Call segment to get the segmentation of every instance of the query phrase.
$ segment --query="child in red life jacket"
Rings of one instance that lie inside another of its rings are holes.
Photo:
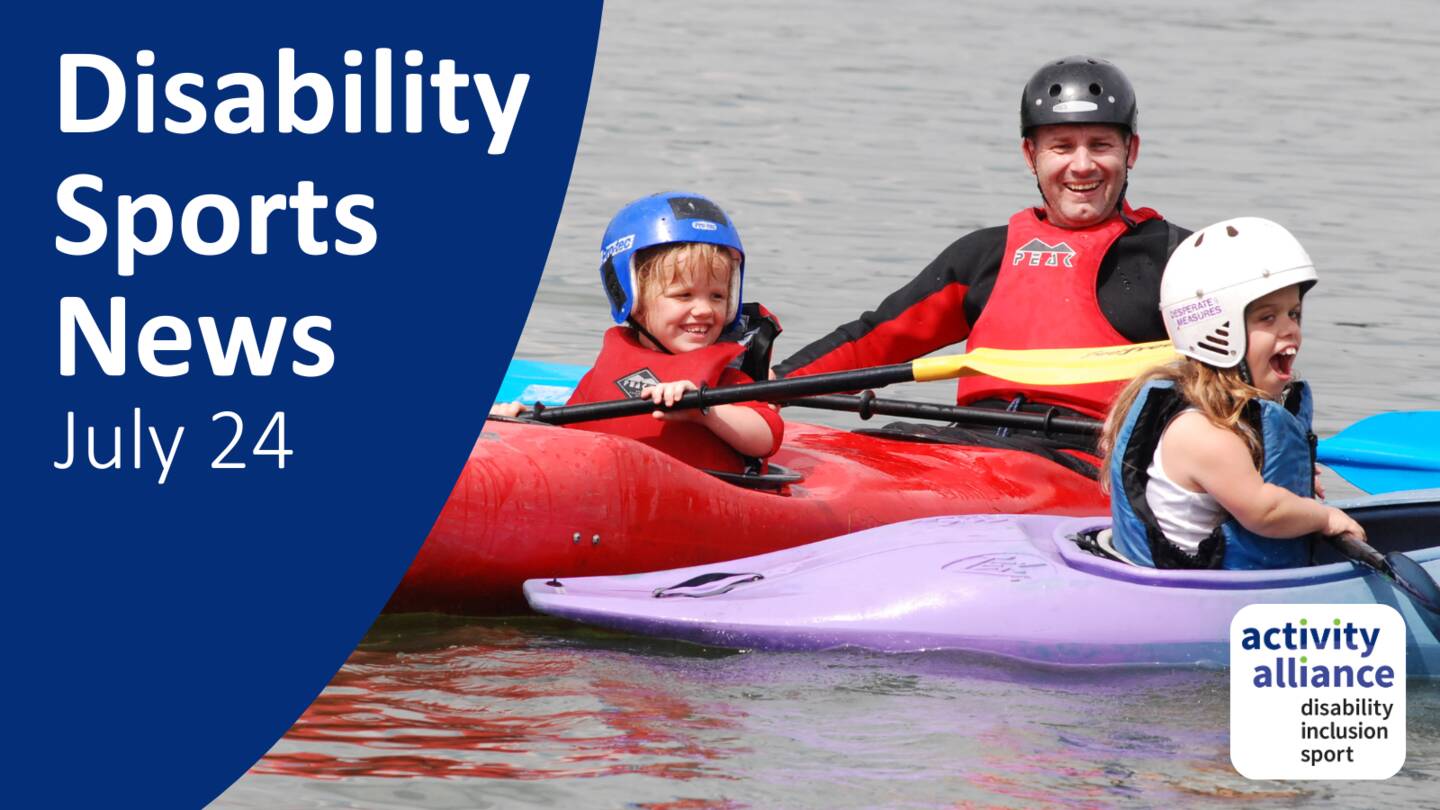
[[[770,344],[780,330],[778,322],[759,304],[740,305],[745,255],[737,232],[726,214],[707,197],[684,192],[668,192],[647,197],[625,206],[612,220],[602,241],[601,276],[616,326],[609,330],[593,367],[580,381],[567,405],[638,397],[671,406],[687,391],[752,382],[768,373]],[[776,411],[760,403],[715,406],[702,411],[655,411],[650,415],[576,423],[572,427],[627,436],[702,469],[739,473],[754,467],[780,447],[784,424]],[[492,414],[515,415],[521,408],[513,403],[492,408]]]

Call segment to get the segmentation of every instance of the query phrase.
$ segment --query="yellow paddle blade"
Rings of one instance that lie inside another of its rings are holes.
[[[916,381],[933,381],[980,374],[1029,385],[1073,385],[1130,379],[1157,365],[1171,361],[1178,357],[1169,340],[1139,344],[1101,347],[1036,350],[1009,350],[984,347],[973,350],[965,354],[924,358],[913,361],[913,376]]]

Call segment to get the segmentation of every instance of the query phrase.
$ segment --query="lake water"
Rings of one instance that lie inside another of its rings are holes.
[[[1308,303],[1301,371],[1316,386],[1322,436],[1381,409],[1434,408],[1440,397],[1440,355],[1431,313],[1440,296],[1433,224],[1440,209],[1435,72],[1440,26],[1430,2],[1220,2],[1084,12],[1057,3],[809,2],[706,5],[608,4],[580,153],[544,276],[518,356],[588,363],[609,323],[594,261],[607,218],[626,201],[666,187],[696,189],[721,201],[742,231],[748,252],[747,296],[774,308],[787,327],[776,352],[782,357],[877,303],[963,232],[1000,222],[1037,196],[1019,155],[1016,106],[1023,81],[1043,59],[1082,52],[1114,59],[1140,93],[1142,147],[1129,198],[1191,228],[1236,215],[1268,216],[1292,228],[1316,259],[1323,281]],[[265,759],[218,800],[216,807],[736,807],[1331,806],[1411,807],[1429,800],[1440,772],[1440,686],[1411,682],[1406,768],[1389,782],[1248,782],[1229,766],[1227,676],[1205,671],[1061,673],[948,655],[738,654],[632,638],[537,618],[500,620],[385,616],[321,697]],[[910,385],[905,395],[944,402],[950,387]],[[848,417],[817,415],[813,420],[848,425]],[[1330,477],[1331,496],[1352,490]]]

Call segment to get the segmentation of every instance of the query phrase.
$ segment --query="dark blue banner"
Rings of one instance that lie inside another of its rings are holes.
[[[6,668],[11,740],[27,752],[11,784],[33,784],[41,801],[18,804],[197,806],[222,791],[270,746],[323,687],[370,625],[426,535],[467,456],[523,323],[549,247],[574,158],[594,59],[600,2],[528,5],[284,5],[50,8],[6,25],[8,165],[4,195],[7,292],[4,301],[6,468],[6,612],[12,627]]]

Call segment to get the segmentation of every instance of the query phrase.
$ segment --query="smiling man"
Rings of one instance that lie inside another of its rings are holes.
[[[1158,310],[1159,281],[1168,256],[1189,232],[1169,223],[1151,208],[1132,209],[1124,199],[1129,174],[1139,155],[1136,96],[1130,82],[1118,68],[1104,60],[1077,55],[1045,64],[1028,81],[1021,98],[1021,152],[1036,180],[1042,205],[1015,213],[1006,225],[973,232],[954,242],[908,284],[885,299],[879,307],[808,346],[776,367],[777,376],[821,373],[908,361],[964,340],[969,348],[1038,349],[1112,345],[1165,339],[1166,333]],[[1073,413],[1103,417],[1120,383],[1057,387],[1020,386],[986,376],[961,379],[956,400],[1028,410],[1056,406]]]

